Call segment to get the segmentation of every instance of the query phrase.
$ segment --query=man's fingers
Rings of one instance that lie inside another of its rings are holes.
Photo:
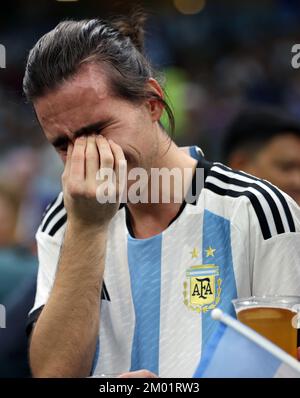
[[[86,152],[85,150],[86,164],[86,180],[90,187],[95,187],[96,183],[96,175],[98,171],[100,166],[100,162],[99,153],[96,142],[96,137],[94,136],[89,136],[87,139]]]
[[[64,169],[62,176],[62,180],[63,182],[68,178],[70,170],[71,160],[73,149],[73,144],[71,143],[69,143],[67,153],[66,161]]]
[[[125,158],[124,153],[121,147],[113,141],[109,140],[110,147],[114,157],[114,169],[116,176],[116,182],[117,186],[119,189],[119,193],[120,201],[122,201],[122,194],[123,194],[126,187],[127,175],[127,162]]]
[[[72,153],[71,160],[69,175],[70,180],[75,181],[79,181],[83,182],[85,177],[85,153],[87,141],[86,137],[81,137],[76,139]]]
[[[108,142],[104,137],[100,135],[101,136],[96,137],[96,141],[98,149],[100,156],[100,169],[104,168],[113,169],[114,167],[114,159],[110,146]]]
[[[122,148],[112,140],[111,139],[108,141],[112,152],[114,157],[114,165],[117,172],[117,167],[120,163],[120,161],[126,161]]]

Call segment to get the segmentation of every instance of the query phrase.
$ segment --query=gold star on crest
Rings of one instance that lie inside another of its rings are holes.
[[[192,258],[198,258],[199,256],[199,250],[196,248],[194,248],[192,252],[190,252],[192,256]]]
[[[210,256],[214,257],[214,253],[216,250],[217,249],[213,249],[210,245],[209,248],[205,250],[206,252],[206,257],[210,257]]]

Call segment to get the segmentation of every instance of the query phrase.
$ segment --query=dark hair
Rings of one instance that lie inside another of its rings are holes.
[[[233,120],[225,135],[222,146],[222,159],[225,163],[229,161],[231,154],[237,150],[243,150],[253,155],[273,138],[278,135],[288,133],[292,133],[300,137],[300,122],[280,109],[269,106],[247,106],[242,109]]]
[[[108,71],[110,75],[110,83],[112,91],[115,95],[133,102],[138,102],[145,99],[157,99],[164,107],[169,119],[169,125],[173,133],[175,125],[173,112],[166,100],[147,88],[148,78],[157,77],[149,62],[143,53],[144,31],[143,26],[146,18],[143,12],[137,11],[129,17],[116,19],[109,22],[100,19],[84,20],[77,21],[71,20],[61,22],[52,30],[40,38],[30,52],[28,58],[23,83],[23,90],[28,100],[33,101],[58,87],[65,81],[76,73],[82,64],[90,62],[105,64],[109,66]]]

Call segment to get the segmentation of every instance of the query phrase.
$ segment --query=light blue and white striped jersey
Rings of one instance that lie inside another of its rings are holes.
[[[194,147],[190,149],[191,155],[199,158],[198,167],[205,170],[205,181],[204,186],[194,204],[186,203],[178,216],[162,233],[147,239],[136,239],[130,234],[126,220],[126,207],[120,208],[110,223],[102,294],[98,351],[95,356],[95,374],[119,373],[131,370],[147,369],[163,377],[192,377],[202,353],[215,327],[210,315],[211,310],[217,307],[230,314],[234,315],[231,299],[253,295],[276,294],[300,295],[300,209],[292,199],[269,183],[241,172],[237,172],[219,163],[206,162],[198,149]],[[29,317],[30,323],[34,321],[49,298],[54,279],[67,218],[61,193],[47,211],[37,233],[39,261],[38,285],[35,303]]]

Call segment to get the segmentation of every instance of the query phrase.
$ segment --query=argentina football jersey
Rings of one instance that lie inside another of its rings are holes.
[[[93,369],[94,374],[117,374],[132,370],[147,369],[163,377],[192,377],[203,352],[216,328],[210,314],[214,307],[234,316],[232,300],[238,297],[268,294],[300,295],[299,238],[300,210],[293,200],[269,183],[240,172],[236,172],[219,163],[211,163],[205,160],[199,148],[193,147],[188,149],[191,156],[198,160],[197,169],[202,170],[203,181],[200,190],[195,172],[192,186],[195,196],[194,201],[185,201],[176,217],[162,233],[145,239],[135,239],[130,223],[130,217],[126,206],[122,206],[112,220],[109,229],[100,311],[100,327]],[[63,199],[61,194],[48,210],[37,233],[40,266],[38,278],[38,286],[35,304],[30,314],[29,323],[36,321],[51,292],[67,218],[63,205]]]

